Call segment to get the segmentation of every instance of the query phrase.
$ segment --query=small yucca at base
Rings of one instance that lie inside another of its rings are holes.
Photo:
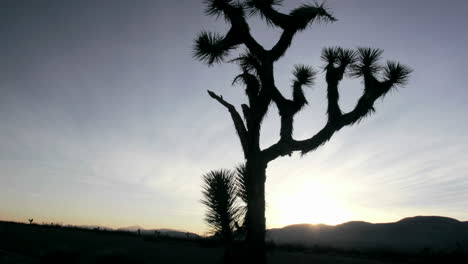
[[[202,193],[203,197],[201,201],[207,208],[205,220],[210,227],[213,235],[219,235],[224,242],[231,242],[233,238],[233,232],[237,218],[238,218],[240,210],[236,201],[237,195],[235,174],[230,170],[219,170],[211,171],[203,175],[203,189]]]

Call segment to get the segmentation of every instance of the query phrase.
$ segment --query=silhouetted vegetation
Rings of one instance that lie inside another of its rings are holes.
[[[235,178],[234,174],[228,170],[219,170],[215,171],[211,171],[203,175],[203,181],[204,183],[202,192],[203,196],[202,202],[207,208],[205,220],[211,228],[213,234],[222,238],[225,243],[231,243],[233,238],[233,231],[235,227],[235,223],[239,214],[239,209],[236,203],[237,194]]]
[[[195,39],[193,54],[195,58],[209,65],[224,62],[237,63],[240,68],[240,74],[235,77],[233,84],[244,85],[247,103],[241,105],[242,115],[237,111],[236,107],[221,96],[211,91],[207,93],[228,110],[232,119],[244,153],[246,175],[245,180],[247,207],[247,240],[252,256],[251,261],[258,263],[265,263],[265,191],[266,169],[269,162],[281,156],[290,155],[296,151],[304,155],[313,151],[326,142],[338,131],[344,127],[358,123],[364,118],[375,112],[374,103],[396,87],[405,85],[411,72],[410,68],[397,62],[387,62],[384,66],[379,63],[383,50],[370,48],[346,49],[339,47],[324,48],[321,57],[327,85],[327,122],[319,132],[304,140],[293,139],[293,126],[294,118],[308,103],[303,91],[304,87],[312,86],[318,72],[307,65],[296,65],[293,70],[293,77],[291,99],[283,95],[277,87],[274,78],[273,65],[284,55],[291,44],[294,36],[315,22],[333,22],[337,20],[324,4],[303,4],[288,13],[279,12],[276,7],[282,4],[282,0],[246,0],[242,1],[222,0],[205,0],[205,13],[211,16],[222,17],[230,27],[229,31],[224,35],[203,31]],[[247,18],[257,14],[273,27],[277,28],[282,32],[279,39],[270,50],[265,49],[251,34]],[[364,89],[353,110],[346,113],[341,110],[339,103],[339,84],[345,76],[362,79]],[[276,105],[281,121],[279,140],[274,144],[264,149],[260,149],[260,133],[262,122],[272,103]],[[235,58],[228,58],[232,51],[243,44],[245,51]]]

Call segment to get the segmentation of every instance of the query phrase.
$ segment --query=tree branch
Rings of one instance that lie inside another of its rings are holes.
[[[231,115],[235,128],[240,140],[244,152],[244,156],[248,151],[248,147],[247,132],[243,121],[242,118],[233,105],[224,100],[222,96],[220,96],[209,90],[208,89],[208,93],[210,97],[211,97],[217,101],[222,105],[227,108]]]
[[[291,11],[289,15],[292,17],[292,22],[293,26],[296,30],[301,31],[305,29],[309,24],[315,21],[332,22],[336,21],[336,19],[327,9],[324,4],[319,4],[304,4],[297,8]]]
[[[227,4],[223,11],[227,19],[231,23],[232,29],[236,34],[242,42],[248,48],[250,52],[257,56],[257,57],[262,58],[265,56],[265,49],[254,39],[250,33],[250,29],[248,23],[246,22],[244,13],[242,7],[236,6],[232,6],[231,4]]]
[[[303,90],[303,86],[309,86],[313,85],[316,73],[311,67],[303,65],[296,65],[293,72],[295,78],[292,85],[293,91],[292,96],[292,100],[286,99],[275,86],[273,89],[272,98],[278,108],[281,119],[280,134],[280,139],[281,143],[290,142],[294,139],[292,139],[294,116],[308,103],[304,95]],[[284,153],[290,154],[292,151],[287,151]]]
[[[250,107],[255,107],[256,105],[260,89],[260,84],[258,78],[254,75],[249,73],[248,71],[244,70],[245,71],[234,78],[233,84],[234,84],[239,81],[242,81],[246,87],[245,91],[248,98]]]
[[[339,47],[332,47],[330,48],[326,48],[322,50],[321,58],[326,64],[325,68],[326,74],[327,90],[327,94],[328,108],[327,107],[328,121],[333,122],[340,118],[342,114],[339,104],[338,105],[339,95],[338,86],[343,77],[348,66],[355,62],[355,52],[351,50],[343,49]]]
[[[244,44],[249,50],[253,54],[260,58],[264,57],[266,52],[264,48],[251,36],[249,26],[245,19],[245,9],[243,5],[239,3],[234,3],[229,0],[205,0],[206,9],[204,13],[218,17],[223,16],[231,24],[231,28],[222,43],[221,41],[221,37],[218,35],[209,39],[215,41],[203,41],[208,43],[211,45],[204,45],[210,48],[199,52],[199,42],[201,41],[196,42],[195,51],[195,57],[207,61],[211,64],[215,61],[218,62],[222,60],[227,54],[229,48],[239,44]],[[208,54],[216,59],[212,60],[204,59],[204,54]]]
[[[271,55],[273,61],[276,61],[284,55],[286,51],[290,46],[292,42],[292,40],[297,30],[293,29],[288,29],[284,30],[280,38],[273,48],[270,51],[270,57]]]
[[[273,61],[277,60],[285,54],[286,50],[290,47],[293,38],[297,32],[306,28],[311,23],[317,20],[328,21],[332,22],[336,20],[327,10],[323,5],[314,4],[316,5],[305,4],[291,11],[289,15],[286,15],[276,11],[270,6],[263,8],[261,12],[264,16],[272,21],[276,25],[282,28],[283,32],[279,40],[270,51]]]
[[[266,7],[261,10],[262,15],[270,22],[279,27],[283,29],[283,30],[287,28],[290,23],[290,21],[291,17],[289,15],[279,12],[270,6]]]
[[[294,151],[301,151],[304,149],[310,149],[309,152],[317,148],[321,145],[328,141],[337,130],[331,123],[327,123],[319,132],[312,137],[306,140],[298,141],[293,139],[287,140],[283,140],[281,139],[276,143],[267,148],[262,151],[263,157],[266,162],[273,160],[280,156],[290,155]]]
[[[246,5],[250,10],[251,15],[259,13],[258,14],[267,21],[267,23],[275,25],[284,29],[288,26],[289,22],[289,16],[279,12],[272,7],[276,5],[278,6],[281,5],[282,0],[246,0]]]
[[[338,66],[328,65],[330,72],[327,72],[327,81],[329,84],[329,93],[335,92],[337,95],[329,96],[329,119],[325,126],[317,133],[310,138],[303,140],[295,140],[291,137],[281,137],[278,142],[267,148],[262,151],[263,157],[267,162],[275,159],[280,156],[289,155],[295,151],[300,151],[302,155],[309,153],[328,141],[335,133],[344,127],[352,125],[358,122],[375,111],[374,104],[377,99],[383,97],[388,91],[397,86],[401,86],[407,82],[408,77],[412,70],[407,66],[391,62],[384,71],[386,78],[384,81],[378,81],[374,76],[377,70],[368,70],[370,64],[375,64],[375,58],[366,64],[366,60],[361,58],[361,61],[358,65],[358,72],[364,80],[364,91],[353,110],[345,114],[342,114],[337,103],[338,95],[337,87],[339,82],[342,78],[346,67],[350,60],[342,59]],[[281,127],[287,129],[292,132],[292,121],[291,117],[285,118],[282,117],[282,122]],[[333,115],[330,111],[334,107],[338,107],[332,111],[340,111],[338,115]],[[277,103],[281,115],[282,108],[285,109],[285,106],[280,107]],[[377,69],[377,65],[371,66]]]
[[[327,62],[326,71],[328,110],[328,121],[318,133],[305,140],[296,140],[292,137],[294,117],[307,103],[302,87],[312,83],[315,73],[308,67],[296,68],[292,100],[285,98],[276,87],[273,74],[273,64],[283,55],[290,46],[294,35],[316,21],[332,22],[336,20],[323,4],[304,4],[293,10],[287,15],[276,11],[273,6],[281,4],[281,0],[246,0],[242,2],[235,2],[231,0],[204,0],[207,4],[207,14],[218,16],[222,14],[232,27],[225,36],[206,33],[201,33],[196,43],[194,56],[210,64],[223,61],[232,49],[243,43],[247,48],[247,53],[237,59],[244,73],[235,78],[244,80],[250,105],[241,105],[246,124],[233,105],[227,102],[223,98],[210,91],[209,95],[229,110],[242,146],[245,157],[250,150],[260,151],[258,141],[261,123],[272,101],[277,105],[281,119],[280,138],[278,142],[261,151],[265,164],[280,156],[289,155],[295,151],[300,151],[302,155],[314,150],[329,140],[337,131],[346,126],[355,124],[374,111],[374,103],[394,87],[405,85],[412,70],[408,67],[394,62],[388,62],[385,68],[377,63],[383,50],[367,48],[359,48],[357,52],[338,48],[325,49],[322,53],[322,59]],[[270,23],[283,29],[281,37],[271,50],[267,51],[252,37],[245,15],[245,8],[250,8],[251,14],[258,13]],[[342,113],[338,102],[339,98],[338,86],[348,68],[350,76],[363,78],[364,90],[354,109],[346,114]],[[383,69],[383,75],[378,74]]]
[[[328,141],[332,137],[334,133],[338,131],[345,126],[351,125],[361,120],[361,119],[374,111],[373,105],[378,96],[371,96],[367,93],[364,93],[359,100],[354,110],[344,115],[333,121],[328,121],[324,127],[320,131],[310,138],[305,140],[298,140],[282,138],[279,141],[268,148],[262,151],[265,160],[270,161],[275,159],[280,156],[289,155],[295,151],[301,151],[301,154],[304,155],[316,149]]]

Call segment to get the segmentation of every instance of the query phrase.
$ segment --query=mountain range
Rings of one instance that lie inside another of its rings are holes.
[[[468,221],[464,222],[452,218],[437,216],[416,216],[402,219],[392,223],[372,223],[361,221],[353,221],[337,225],[313,224],[298,224],[267,230],[267,240],[280,244],[293,245],[309,247],[318,246],[353,250],[378,250],[382,249],[401,252],[420,252],[428,249],[446,252],[461,249],[468,252]],[[180,238],[199,238],[200,236],[194,233],[171,229],[145,229],[140,226],[128,226],[114,230],[121,231],[139,232],[143,235],[153,235]]]
[[[290,244],[306,246],[326,246],[344,249],[372,249],[377,250],[382,249],[407,252],[418,252],[425,249],[429,249],[439,251],[468,250],[468,222],[462,222],[451,218],[436,216],[417,216],[403,219],[397,222],[391,223],[372,223],[356,221],[346,223],[334,226],[320,224],[316,225],[312,224],[300,224],[288,226],[281,228],[267,230],[267,239],[279,244]]]

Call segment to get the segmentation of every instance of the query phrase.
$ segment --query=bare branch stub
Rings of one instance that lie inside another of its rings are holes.
[[[218,95],[213,92],[208,90],[208,94],[222,105],[227,108],[231,115],[235,128],[240,140],[244,153],[247,153],[248,148],[247,135],[247,131],[245,127],[244,123],[240,115],[234,106],[223,99],[223,97]]]

